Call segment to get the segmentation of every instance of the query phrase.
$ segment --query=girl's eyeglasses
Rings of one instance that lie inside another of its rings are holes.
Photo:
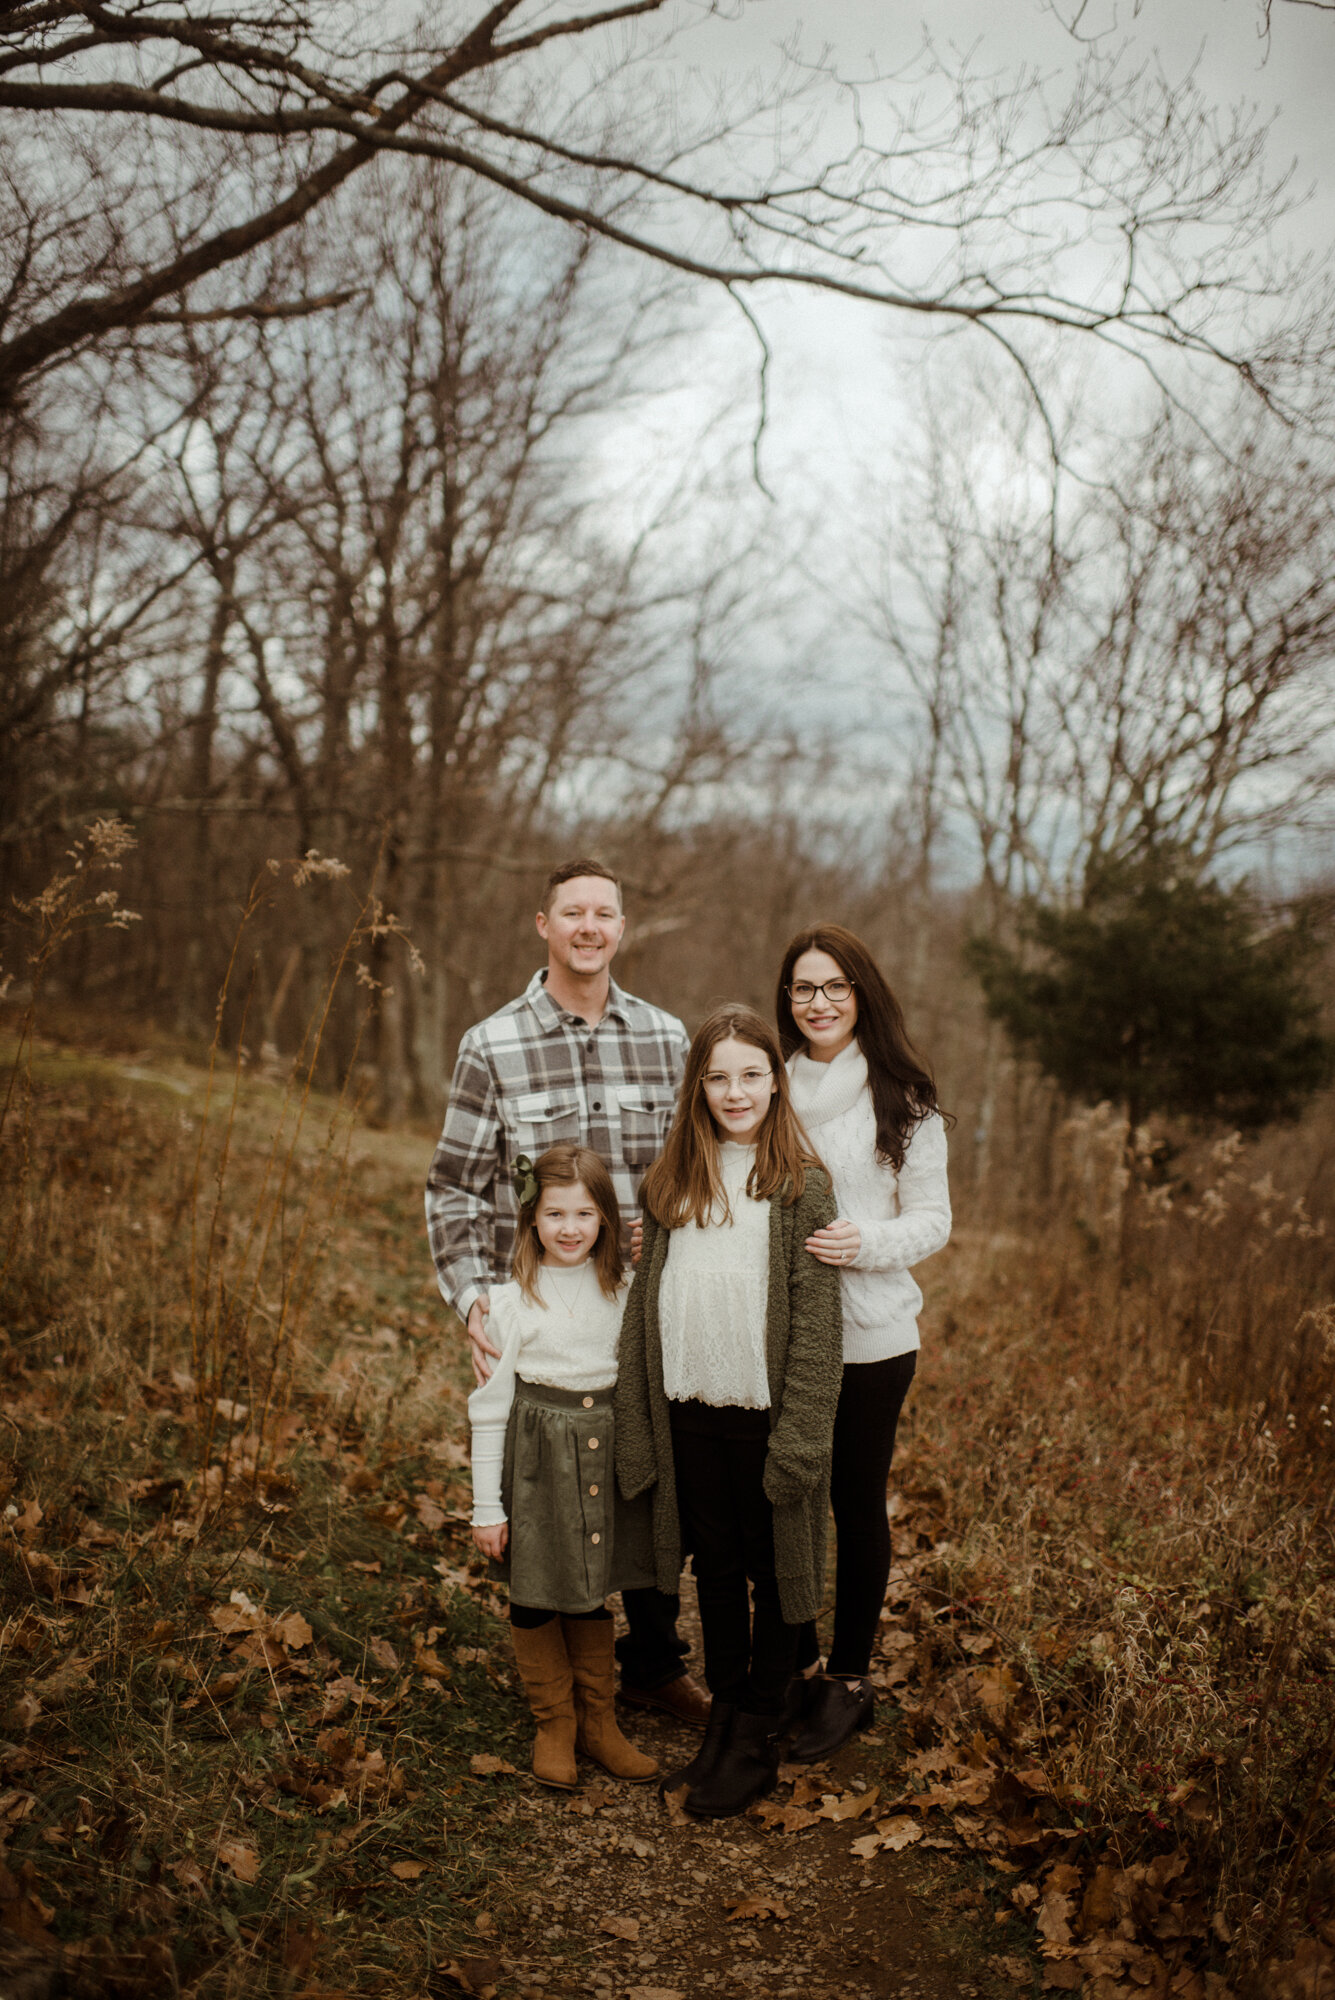
[[[807,982],[797,982],[785,988],[793,1005],[802,1006],[810,1004],[817,996],[822,995],[832,1004],[842,1003],[850,997],[854,983],[845,978],[834,978],[818,985]]]

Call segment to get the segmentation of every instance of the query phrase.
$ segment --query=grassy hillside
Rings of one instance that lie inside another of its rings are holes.
[[[1,1715],[0,1932],[39,1957],[63,1939],[99,1991],[294,1992],[633,1992],[635,1919],[602,1939],[622,1969],[602,1971],[573,1887],[615,1848],[644,1888],[653,1829],[581,1818],[541,1976],[518,1972],[558,1823],[524,1778],[526,1733],[465,1525],[464,1367],[427,1267],[419,1194],[430,1138],[363,1130],[350,1112],[258,1071],[214,1079],[178,1054],[83,1044],[41,1045],[3,1135],[5,1277],[0,1302]],[[1113,1272],[1074,1228],[1031,1243],[971,1235],[966,1220],[952,1247],[925,1269],[924,1352],[891,1498],[897,1560],[877,1658],[885,1731],[814,1787],[796,1771],[750,1829],[762,1880],[783,1877],[787,1844],[830,1859],[831,1883],[913,1882],[926,1904],[962,1911],[974,1991],[1314,1997],[1335,1973],[1335,1600],[1329,1410],[1226,1395],[1181,1312],[1184,1235],[1143,1239],[1138,1266]],[[734,1920],[721,1912],[697,1959],[720,1992],[746,1989]],[[1312,1380],[1331,1321],[1309,1307]]]

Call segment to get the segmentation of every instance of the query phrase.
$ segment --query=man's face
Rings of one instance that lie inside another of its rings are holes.
[[[537,915],[537,932],[547,942],[550,967],[559,967],[577,977],[591,977],[605,971],[613,959],[626,925],[615,884],[602,877],[582,876],[560,884],[553,896],[550,909]]]

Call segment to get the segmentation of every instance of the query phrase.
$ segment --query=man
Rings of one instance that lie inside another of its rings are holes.
[[[557,1141],[576,1141],[598,1152],[613,1173],[628,1248],[640,1181],[666,1138],[689,1041],[680,1021],[618,988],[608,971],[625,929],[619,882],[603,864],[583,857],[553,871],[536,922],[549,959],[520,997],[467,1031],[460,1044],[443,1129],[428,1174],[426,1202],[429,1237],[441,1292],[467,1326],[476,1379],[486,1380],[499,1353],[487,1333],[488,1287],[508,1277],[518,1211],[510,1172],[519,1154],[534,1158]],[[629,1632],[618,1644],[623,1699],[704,1726],[708,1699],[681,1665],[686,1646],[677,1636],[678,1599],[652,1588],[622,1593]]]

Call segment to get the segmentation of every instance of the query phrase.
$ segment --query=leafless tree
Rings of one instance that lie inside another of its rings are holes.
[[[1190,425],[1166,412],[1136,449],[1108,447],[1101,481],[1054,495],[1043,456],[1026,450],[1023,430],[988,424],[978,408],[937,418],[921,488],[904,496],[897,533],[881,548],[883,567],[871,593],[871,625],[917,715],[921,850],[937,843],[946,819],[967,829],[985,880],[997,897],[1078,886],[1088,858],[1171,842],[1210,862],[1229,846],[1330,809],[1335,643],[1335,469],[1275,425],[1238,423],[1230,455],[1215,454]]]
[[[116,405],[128,431],[145,428],[151,404],[172,413],[106,514],[122,541],[163,580],[163,631],[137,679],[139,733],[123,758],[107,745],[100,779],[177,840],[145,839],[139,866],[153,877],[133,949],[163,983],[146,998],[185,1025],[207,1018],[230,931],[226,916],[269,843],[336,854],[377,877],[382,903],[409,926],[426,959],[419,986],[395,934],[378,941],[367,970],[383,989],[374,1059],[384,1111],[431,1100],[496,968],[462,945],[514,867],[538,878],[549,827],[596,818],[624,850],[667,823],[683,798],[732,769],[741,742],[719,697],[719,663],[756,587],[743,542],[692,469],[643,518],[613,533],[598,486],[581,469],[592,431],[674,367],[676,315],[648,284],[637,301],[607,287],[599,245],[519,229],[491,194],[393,160],[372,167],[373,204],[334,203],[288,246],[286,279],[326,290],[357,273],[359,296],[338,323],[194,322],[181,328],[175,356]],[[325,941],[314,901],[307,935],[257,936],[261,954],[247,1041],[278,1040],[316,975]],[[127,574],[113,539],[90,552],[99,604],[120,603]]]
[[[740,303],[780,283],[877,302],[904,318],[981,328],[1026,367],[1024,331],[1037,325],[1082,332],[1159,368],[1177,354],[1225,363],[1268,399],[1287,401],[1295,362],[1312,359],[1309,326],[1297,325],[1292,274],[1276,270],[1267,248],[1284,192],[1263,167],[1264,130],[1237,116],[1221,119],[1190,82],[1176,86],[1090,48],[1066,87],[1032,74],[993,77],[928,49],[898,73],[850,80],[794,55],[766,90],[722,109],[711,92],[691,93],[675,39],[710,8],[643,0],[554,14],[533,0],[426,10],[418,27],[394,39],[382,13],[339,0],[318,10],[288,3],[246,17],[209,4],[20,0],[0,13],[0,104],[11,116],[0,165],[7,251],[0,337],[0,399],[71,359],[191,315],[297,315],[336,302],[338,293],[274,293],[253,260],[385,154],[414,155],[622,249],[723,287]]]

